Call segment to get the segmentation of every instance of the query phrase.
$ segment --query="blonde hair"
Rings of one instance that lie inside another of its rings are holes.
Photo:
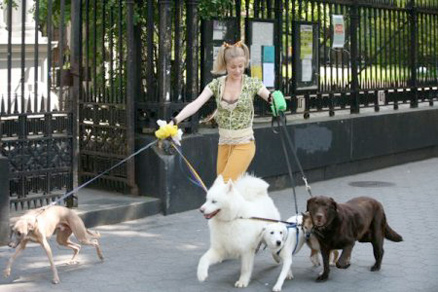
[[[249,49],[242,41],[238,41],[238,42],[232,45],[225,42],[223,44],[219,49],[218,53],[213,65],[213,70],[210,72],[213,74],[217,74],[217,75],[226,73],[226,69],[227,61],[237,57],[245,57],[245,68],[247,68],[249,64]]]

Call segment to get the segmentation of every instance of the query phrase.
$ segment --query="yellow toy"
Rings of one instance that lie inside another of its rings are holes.
[[[158,120],[157,123],[160,127],[156,132],[155,130],[155,135],[158,139],[163,140],[169,138],[170,138],[178,145],[180,145],[180,143],[182,135],[182,131],[180,128],[179,130],[177,125],[171,125],[166,122],[162,120]]]

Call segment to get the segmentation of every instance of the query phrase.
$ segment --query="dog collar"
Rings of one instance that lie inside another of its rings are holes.
[[[286,228],[288,232],[286,236],[286,240],[288,238],[289,234],[289,229],[291,228],[295,228],[296,230],[296,242],[293,250],[292,255],[294,255],[298,246],[299,242],[299,232],[300,228],[297,228],[303,226],[300,224],[289,222],[288,222]],[[279,249],[276,254],[279,255],[281,252],[283,248],[283,247]]]

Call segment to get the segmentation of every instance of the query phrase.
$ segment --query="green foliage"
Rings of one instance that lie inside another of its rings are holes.
[[[2,0],[4,1],[0,2],[0,9],[2,9],[6,10],[8,6],[9,2],[10,3],[11,1],[13,9],[18,7],[17,3],[13,0]]]
[[[38,19],[41,26],[44,27],[46,26],[48,20],[49,10],[48,4],[48,0],[39,0],[39,12]],[[61,22],[61,6],[60,1],[52,1],[52,23],[54,27],[59,27]],[[64,24],[69,23],[71,16],[71,0],[65,0]],[[33,7],[31,8],[31,12],[35,17],[36,11],[35,2]]]
[[[225,17],[231,6],[232,6],[233,2],[232,0],[200,0],[198,4],[198,6],[199,16],[204,19],[209,19],[213,17],[219,17],[217,18]]]

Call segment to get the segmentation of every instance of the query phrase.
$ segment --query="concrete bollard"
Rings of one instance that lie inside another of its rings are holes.
[[[0,155],[0,245],[4,245],[8,243],[10,229],[9,225],[10,209],[10,205],[9,182],[9,164],[8,159]]]

